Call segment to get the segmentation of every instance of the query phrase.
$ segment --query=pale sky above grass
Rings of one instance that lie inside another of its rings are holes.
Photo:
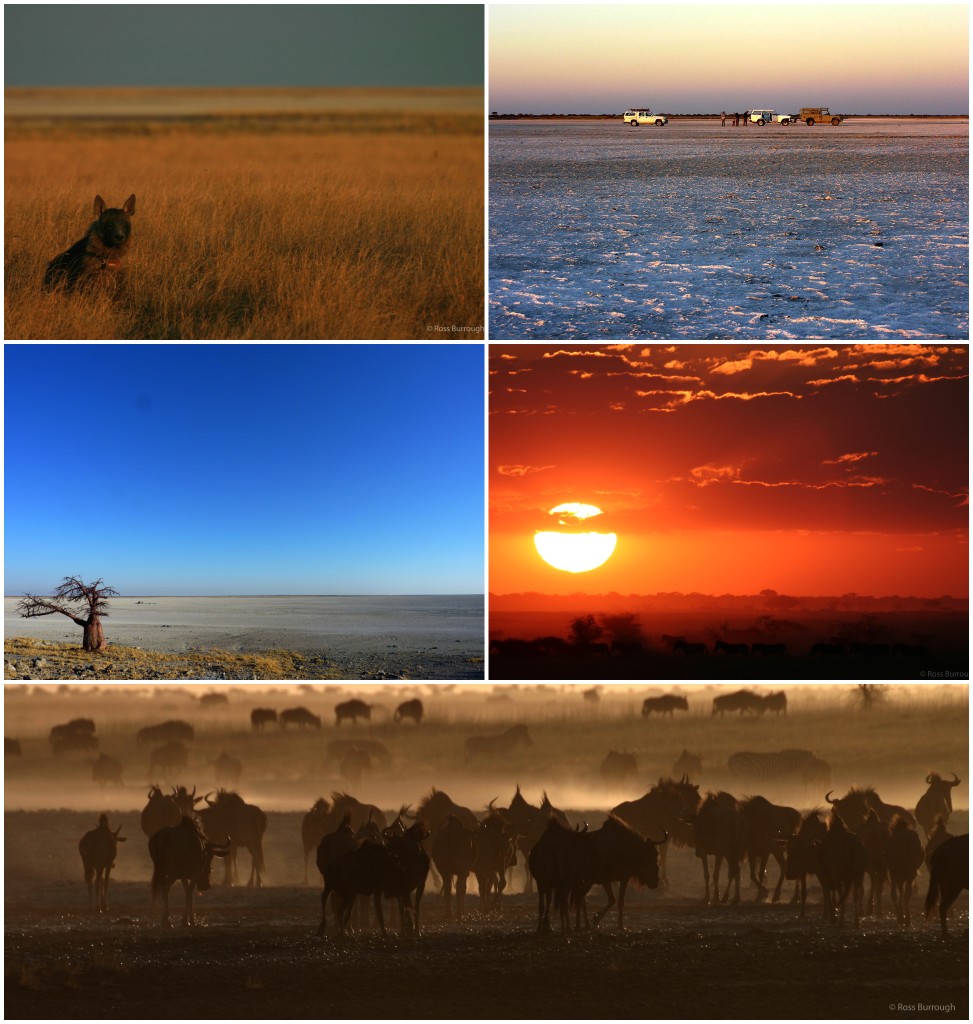
[[[643,104],[659,111],[685,113],[769,107],[788,111],[810,105],[825,105],[844,113],[968,113],[968,9],[966,4],[723,4],[684,2],[680,4],[490,4],[488,15],[490,109],[503,113],[621,113],[627,106]]]

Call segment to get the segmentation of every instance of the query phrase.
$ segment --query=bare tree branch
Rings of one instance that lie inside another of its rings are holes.
[[[118,592],[114,588],[104,585],[102,578],[86,585],[79,576],[67,576],[54,591],[51,600],[27,593],[18,605],[21,617],[37,617],[57,613],[67,616],[84,629],[83,644],[85,650],[100,650],[105,644],[100,618],[107,617],[107,597],[116,596]],[[81,608],[71,608],[72,604],[86,606]]]

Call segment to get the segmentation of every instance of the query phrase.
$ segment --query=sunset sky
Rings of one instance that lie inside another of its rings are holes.
[[[801,106],[824,104],[841,113],[968,113],[968,13],[967,4],[729,4],[684,2],[680,4],[489,4],[489,107],[501,113],[622,113],[627,106],[642,104],[661,112],[689,113],[767,107],[794,112]]]
[[[480,345],[247,345],[87,345],[7,344],[4,348],[5,383],[4,558],[6,596],[48,592],[68,574],[103,580],[123,594],[474,594],[483,592],[483,353]]]
[[[655,594],[660,592],[756,594],[765,588],[792,595],[968,596],[968,350],[965,346],[847,345],[750,348],[738,345],[495,345],[490,346],[489,508],[490,592]],[[548,510],[563,502],[589,503],[604,510],[586,529],[618,533],[617,551],[603,567],[579,575],[547,567],[533,550],[534,531],[552,529]]]

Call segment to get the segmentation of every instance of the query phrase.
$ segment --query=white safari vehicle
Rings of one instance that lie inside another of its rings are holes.
[[[779,114],[774,110],[770,109],[750,110],[749,120],[757,125],[762,126],[768,123],[778,123],[787,125],[796,120],[795,115],[783,114]]]
[[[626,111],[623,116],[623,120],[632,126],[648,125],[663,126],[668,123],[668,117],[663,114],[654,114],[647,108],[634,108]]]

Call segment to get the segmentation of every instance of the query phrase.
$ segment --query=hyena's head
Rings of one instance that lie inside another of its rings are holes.
[[[95,197],[94,206],[94,212],[97,219],[92,228],[106,247],[120,247],[128,240],[131,230],[130,216],[134,213],[136,198],[133,193],[125,202],[122,208],[107,208],[104,200],[100,195]]]

